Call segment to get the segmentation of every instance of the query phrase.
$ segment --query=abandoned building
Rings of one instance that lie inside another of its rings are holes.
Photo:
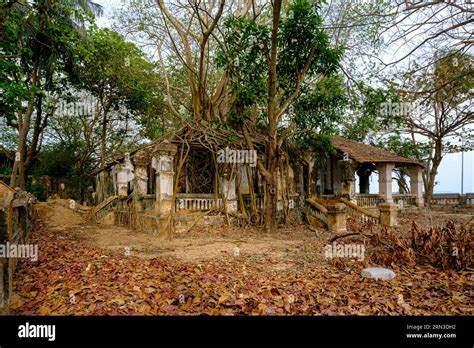
[[[426,167],[421,163],[412,159],[400,156],[383,149],[358,142],[339,136],[332,136],[332,143],[338,154],[332,155],[326,166],[321,166],[321,179],[318,192],[322,196],[326,195],[345,196],[357,201],[358,205],[366,207],[375,207],[381,202],[394,202],[401,205],[424,206],[422,170]],[[392,187],[393,170],[401,167],[407,168],[410,178],[410,192],[406,194],[394,194]],[[378,194],[370,194],[370,177],[373,172],[378,172]],[[359,184],[357,189],[355,175],[359,178]]]
[[[154,230],[163,228],[163,220],[171,215],[179,216],[187,212],[223,211],[227,214],[237,213],[252,216],[252,212],[261,210],[264,205],[264,182],[254,163],[232,160],[222,164],[216,153],[224,148],[244,151],[248,150],[242,135],[232,130],[217,130],[209,126],[188,124],[168,137],[157,140],[134,151],[113,159],[93,173],[96,182],[94,197],[96,205],[92,212],[96,220],[108,223],[124,223],[140,229],[149,229],[151,224]],[[338,200],[345,219],[347,214],[379,222],[377,210],[389,212],[391,224],[396,224],[396,208],[402,206],[423,206],[422,173],[424,166],[413,159],[402,157],[382,149],[333,135],[332,140],[335,151],[324,163],[315,163],[310,154],[302,154],[288,146],[281,160],[277,191],[278,211],[285,213],[304,206],[308,198],[322,200]],[[402,166],[407,168],[410,174],[410,193],[402,195],[392,194],[392,170]],[[264,140],[261,135],[252,134],[257,160],[264,161]],[[379,194],[369,194],[369,178],[372,172],[378,172]],[[321,209],[315,216],[330,226],[326,209]],[[356,194],[356,174],[359,178],[359,190]],[[357,213],[345,212],[356,209]]]

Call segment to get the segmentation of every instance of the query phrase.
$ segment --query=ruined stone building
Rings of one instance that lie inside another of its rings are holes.
[[[137,228],[159,230],[170,221],[169,216],[179,217],[186,213],[220,210],[227,214],[240,213],[253,218],[253,213],[263,208],[264,182],[255,165],[255,159],[264,161],[264,139],[254,134],[255,158],[251,157],[242,136],[233,131],[223,131],[189,124],[172,135],[155,141],[123,156],[117,157],[95,171],[95,194],[96,206],[93,211],[96,220],[112,223],[125,223]],[[307,198],[334,199],[340,197],[361,207],[377,208],[382,203],[392,204],[423,206],[422,185],[422,164],[412,159],[402,157],[379,148],[346,139],[335,135],[332,139],[335,150],[323,163],[315,163],[311,154],[303,154],[297,150],[288,148],[281,160],[278,176],[278,211],[285,214],[303,206]],[[392,171],[403,165],[409,170],[411,193],[395,196],[392,191]],[[369,176],[374,172],[378,172],[379,184],[379,194],[369,194]],[[235,156],[233,150],[238,150],[248,156]],[[356,174],[359,178],[359,190],[356,194]]]

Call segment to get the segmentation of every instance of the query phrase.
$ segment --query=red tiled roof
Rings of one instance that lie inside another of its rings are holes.
[[[332,141],[334,148],[343,153],[348,153],[349,157],[360,163],[384,163],[407,164],[412,164],[420,166],[424,168],[425,166],[420,162],[411,158],[400,156],[384,149],[348,139],[340,136],[332,136]]]

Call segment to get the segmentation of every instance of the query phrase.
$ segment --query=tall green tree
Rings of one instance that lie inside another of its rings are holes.
[[[296,102],[305,85],[319,82],[336,72],[342,55],[342,49],[332,47],[327,33],[322,29],[321,1],[296,0],[283,7],[282,0],[273,2],[267,17],[262,19],[243,17],[232,18],[228,21],[225,44],[220,55],[220,64],[225,67],[232,81],[231,85],[235,118],[241,125],[248,147],[253,149],[254,145],[248,129],[256,126],[256,119],[252,119],[251,109],[256,106],[264,109],[259,120],[263,127],[267,137],[265,163],[258,161],[257,167],[265,182],[265,228],[268,232],[276,226],[276,211],[277,177],[282,144],[292,133],[296,126],[295,114],[289,111],[289,106]]]
[[[78,78],[76,87],[87,91],[93,95],[97,101],[96,109],[98,114],[101,132],[101,141],[100,164],[104,164],[108,155],[107,143],[109,135],[113,130],[111,126],[115,120],[126,121],[135,117],[140,122],[146,125],[152,115],[158,114],[163,107],[163,95],[159,80],[159,76],[155,65],[147,61],[143,52],[134,44],[126,41],[121,35],[114,31],[107,29],[90,28],[88,36],[89,40],[83,44],[79,43],[81,65],[77,72]]]
[[[94,11],[100,13],[101,7],[90,1],[63,0],[59,1],[43,0],[34,1],[18,1],[6,7],[6,14],[3,23],[2,55],[0,59],[0,89],[2,93],[0,101],[0,115],[6,119],[8,125],[17,130],[18,138],[17,155],[12,174],[11,185],[25,188],[26,178],[28,172],[38,155],[42,134],[47,125],[50,114],[45,113],[43,107],[47,91],[52,91],[60,87],[58,81],[62,80],[64,73],[70,73],[74,64],[71,43],[76,40],[71,39],[82,35],[84,24],[92,20]]]

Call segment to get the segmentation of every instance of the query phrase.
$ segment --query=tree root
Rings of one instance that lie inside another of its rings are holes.
[[[347,237],[357,235],[359,235],[366,238],[370,239],[371,237],[372,236],[368,235],[358,232],[351,232],[346,234],[333,236],[333,237],[329,239],[330,244],[331,243],[338,239]]]

